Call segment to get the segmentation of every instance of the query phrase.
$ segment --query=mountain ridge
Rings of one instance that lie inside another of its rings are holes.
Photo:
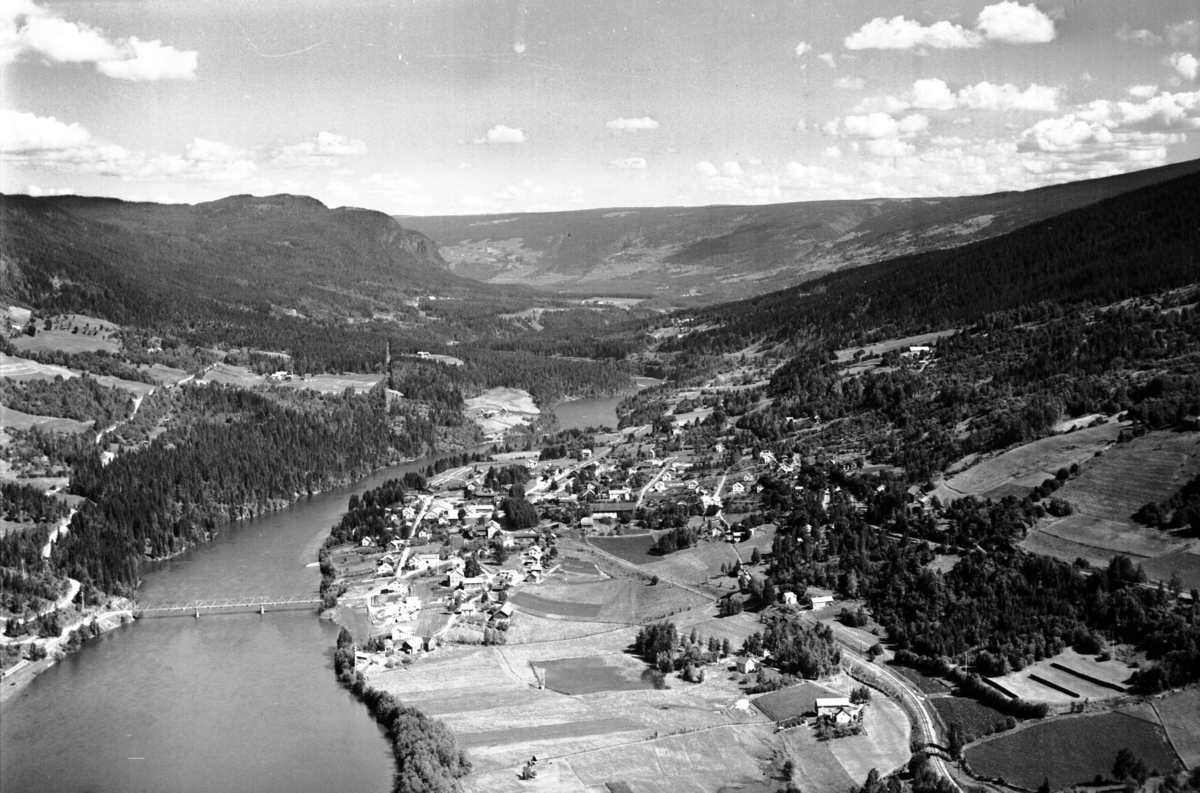
[[[492,284],[520,284],[557,292],[645,294],[668,304],[708,304],[758,295],[793,286],[824,274],[906,254],[945,249],[996,236],[1106,198],[1200,170],[1200,161],[1189,161],[1136,172],[1021,191],[945,198],[866,199],[759,205],[718,205],[703,207],[619,207],[551,213],[450,216],[394,216],[438,242],[444,260],[453,272]]]

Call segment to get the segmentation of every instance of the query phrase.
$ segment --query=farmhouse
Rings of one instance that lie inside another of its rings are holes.
[[[603,517],[616,518],[622,515],[627,515],[632,516],[636,508],[636,503],[625,501],[598,501],[591,503],[588,507],[589,513],[593,518]]]
[[[815,698],[815,708],[818,718],[829,718],[839,725],[844,725],[861,719],[863,709],[861,705],[852,704],[849,698],[841,697],[833,698]]]
[[[738,672],[744,674],[750,673],[754,672],[758,665],[754,658],[748,657],[744,657],[736,660],[735,665]]]
[[[811,596],[812,610],[819,610],[832,605],[834,601],[834,597],[830,595]]]

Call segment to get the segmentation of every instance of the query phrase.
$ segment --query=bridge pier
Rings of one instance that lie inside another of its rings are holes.
[[[199,608],[196,608],[194,613],[194,617],[198,619],[200,617],[200,613]]]

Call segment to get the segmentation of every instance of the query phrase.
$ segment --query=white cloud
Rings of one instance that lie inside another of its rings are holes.
[[[419,189],[420,183],[416,180],[407,176],[375,172],[362,181],[360,185],[371,190],[392,193],[410,193]]]
[[[839,79],[835,82],[835,86],[840,89],[847,90],[859,90],[865,87],[865,81],[860,77],[853,77],[847,76]]]
[[[915,80],[912,90],[911,106],[923,109],[947,110],[954,109],[957,105],[956,97],[944,81],[935,78]]]
[[[999,3],[987,6],[980,12],[976,26],[988,39],[1013,43],[1045,43],[1054,40],[1056,32],[1053,20],[1032,3],[1025,6],[1011,0],[1004,0]]]
[[[734,161],[727,161],[720,166],[720,172],[724,175],[730,177],[735,177],[743,175],[744,171],[738,162]]]
[[[823,53],[817,56],[824,63],[831,68],[836,68],[836,64],[832,53]]]
[[[579,188],[575,188],[568,192],[567,197],[568,202],[576,204],[585,202],[585,194],[583,190]]]
[[[833,145],[823,150],[823,155],[830,158],[839,158],[842,156],[842,152],[839,146]]]
[[[615,168],[623,170],[638,170],[647,168],[647,162],[645,158],[635,156],[616,160],[611,163]]]
[[[801,42],[795,47],[794,51],[796,56],[800,57],[804,55],[808,52],[812,50],[811,45],[805,42]]]
[[[808,122],[804,119],[799,119],[794,129],[797,132],[806,132],[809,130],[809,126]]]
[[[987,40],[1015,43],[1044,43],[1055,39],[1056,32],[1053,20],[1031,3],[1025,6],[1011,0],[987,6],[979,13],[975,31],[947,21],[939,21],[927,26],[916,20],[908,20],[903,15],[887,19],[876,17],[845,38],[844,47],[852,50],[875,49],[892,49],[907,50],[920,48],[947,49],[978,48]]]
[[[892,115],[900,113],[913,107],[913,103],[896,97],[890,96],[869,96],[862,99],[853,107],[851,112],[857,114],[880,112]]]
[[[125,51],[126,57],[110,60],[98,61],[97,68],[100,72],[110,77],[134,81],[151,81],[167,79],[194,79],[198,60],[198,53],[194,51],[179,51],[168,45],[163,45],[160,40],[144,41],[131,37],[126,44]]]
[[[514,185],[509,185],[500,190],[493,193],[493,198],[503,201],[516,201],[523,200],[532,196],[542,194],[545,190],[529,179],[525,179]]]
[[[928,128],[928,118],[921,114],[911,114],[898,120],[887,114],[878,112],[861,115],[851,115],[841,119],[840,127],[834,120],[833,129],[838,131],[842,136],[869,139],[878,139],[902,136],[911,136]]]
[[[286,168],[338,167],[340,163],[339,157],[357,155],[365,153],[367,148],[363,141],[334,133],[323,131],[303,142],[278,148],[272,155],[272,165]]]
[[[844,39],[844,47],[852,50],[875,49],[911,49],[919,47],[929,47],[937,49],[966,48],[979,47],[982,38],[972,31],[946,21],[939,21],[928,27],[915,20],[908,20],[902,15],[888,20],[878,17],[865,24],[859,29]]]
[[[0,152],[9,153],[34,152],[69,149],[87,146],[90,141],[90,133],[79,124],[59,122],[55,117],[40,117],[31,113],[8,110],[0,110]]]
[[[1169,62],[1179,75],[1190,80],[1196,80],[1198,72],[1200,74],[1200,61],[1193,54],[1182,52],[1174,52],[1169,58]]]
[[[249,152],[221,142],[211,141],[195,137],[185,150],[184,158],[191,160],[204,161],[240,159],[250,156]]]
[[[496,125],[487,131],[485,136],[474,140],[474,144],[511,144],[522,143],[527,140],[525,134],[522,130],[502,125]]]
[[[5,10],[0,13],[0,64],[12,63],[26,53],[36,54],[52,62],[67,63],[94,63],[99,72],[109,77],[134,81],[148,81],[170,79],[195,79],[198,60],[198,52],[178,50],[157,40],[143,41],[136,37],[110,40],[102,30],[82,22],[72,22],[27,0],[10,0]]]
[[[635,118],[631,118],[617,117],[619,118],[606,122],[606,128],[617,132],[628,132],[632,133],[643,130],[659,129],[659,122],[649,117]]]
[[[897,157],[910,155],[916,150],[912,144],[905,141],[893,138],[885,138],[883,139],[870,140],[865,143],[866,149],[869,153],[879,156],[888,157]]]
[[[962,106],[973,109],[1049,111],[1057,111],[1057,89],[1032,83],[1023,92],[1013,84],[995,85],[985,81],[972,86],[965,87],[958,92],[958,101]]]
[[[42,188],[36,185],[30,184],[25,187],[25,194],[33,197],[71,195],[75,193],[74,189],[69,187],[61,188]]]
[[[1163,37],[1147,29],[1132,30],[1126,25],[1117,29],[1115,35],[1119,40],[1146,45],[1153,45],[1162,43]]]
[[[701,161],[694,167],[702,176],[709,177],[714,177],[719,175],[719,169],[712,163],[708,161]]]
[[[1067,152],[1080,151],[1086,144],[1109,143],[1113,140],[1112,124],[1081,119],[1074,114],[1069,114],[1059,118],[1045,119],[1036,123],[1022,134],[1023,138],[1044,152]]]
[[[1131,95],[1136,97],[1145,99],[1155,95],[1158,90],[1158,86],[1154,85],[1135,85],[1128,88],[1127,92]]]

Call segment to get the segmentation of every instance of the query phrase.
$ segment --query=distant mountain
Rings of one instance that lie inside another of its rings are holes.
[[[0,298],[46,308],[88,312],[122,323],[144,325],[190,317],[211,318],[214,310],[263,312],[313,316],[365,316],[394,309],[401,301],[420,295],[474,295],[495,290],[451,273],[430,239],[380,212],[356,209],[329,209],[314,198],[286,195],[260,197],[241,195],[192,206],[126,202],[108,198],[0,196]]]
[[[406,225],[435,239],[452,272],[494,284],[523,284],[553,291],[653,295],[675,302],[708,303],[767,293],[828,273],[902,255],[954,247],[1003,234],[1033,223],[1129,191],[1200,170],[1199,160],[1121,175],[1018,192],[948,198],[827,201],[751,206],[620,208],[550,213],[398,218]]]

